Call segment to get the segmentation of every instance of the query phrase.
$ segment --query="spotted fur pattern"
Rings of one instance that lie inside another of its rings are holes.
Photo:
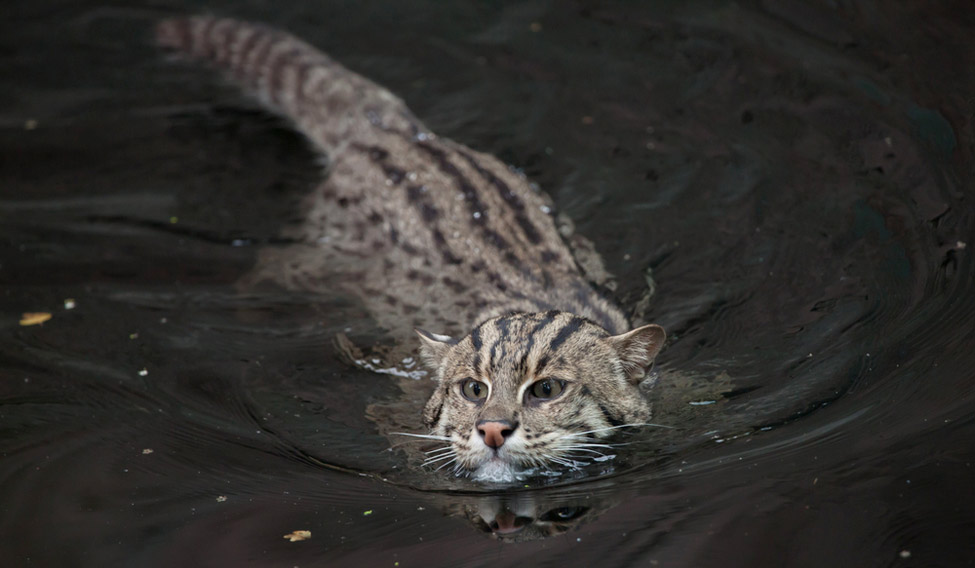
[[[519,174],[496,159],[430,133],[399,98],[290,35],[259,25],[204,16],[166,20],[157,27],[157,42],[186,56],[210,62],[272,109],[290,119],[329,161],[325,181],[306,198],[304,222],[285,231],[296,246],[265,249],[251,281],[270,280],[292,289],[333,291],[336,287],[360,298],[380,325],[392,331],[419,327],[441,331],[448,335],[423,334],[423,353],[441,384],[426,408],[425,420],[436,435],[450,440],[454,462],[465,471],[510,470],[535,465],[567,463],[584,449],[566,441],[600,437],[619,425],[645,421],[650,412],[636,387],[663,342],[663,330],[651,325],[624,335],[630,324],[622,311],[596,291],[583,274],[553,220],[550,200]],[[487,418],[503,419],[517,425],[499,448],[489,448],[475,424]],[[538,404],[525,402],[526,388],[541,377],[565,382],[561,396]],[[473,377],[487,385],[489,395],[477,405],[457,394],[457,380]]]

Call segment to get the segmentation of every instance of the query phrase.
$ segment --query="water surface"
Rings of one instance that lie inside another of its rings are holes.
[[[9,565],[128,566],[460,566],[591,563],[614,566],[953,566],[975,563],[973,271],[973,19],[966,5],[847,3],[521,2],[512,4],[167,2],[146,4],[16,3],[0,31],[0,554]],[[671,340],[659,361],[654,420],[673,427],[645,434],[599,471],[499,490],[410,467],[366,415],[403,397],[394,380],[346,364],[334,346],[339,333],[365,346],[384,336],[351,298],[275,290],[242,292],[235,284],[252,268],[261,247],[287,247],[278,231],[301,216],[295,204],[320,176],[317,159],[290,128],[205,70],[166,61],[146,40],[152,23],[161,17],[204,10],[287,28],[402,96],[433,131],[501,157],[536,180],[602,253],[622,304],[667,327]],[[498,542],[491,531],[534,518],[541,521]],[[23,312],[51,312],[43,325],[20,326]],[[307,529],[313,537],[293,544],[282,536]]]

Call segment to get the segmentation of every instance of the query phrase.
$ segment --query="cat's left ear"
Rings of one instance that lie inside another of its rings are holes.
[[[619,356],[627,379],[633,385],[639,384],[646,376],[655,358],[663,346],[666,336],[664,329],[660,325],[650,324],[619,335],[609,337],[608,340]]]
[[[449,336],[432,333],[419,329],[413,329],[421,339],[420,352],[421,356],[431,370],[435,370],[439,368],[444,358],[449,350],[457,341]]]

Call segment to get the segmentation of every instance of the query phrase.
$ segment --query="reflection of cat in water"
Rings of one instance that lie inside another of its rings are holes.
[[[438,382],[421,415],[431,438],[445,444],[428,461],[489,480],[510,480],[523,470],[569,467],[606,458],[610,446],[601,441],[621,428],[645,425],[651,410],[639,388],[665,339],[664,329],[652,324],[633,329],[621,309],[601,296],[587,279],[602,269],[597,254],[577,259],[555,224],[548,198],[496,159],[434,135],[392,93],[349,71],[299,39],[269,28],[227,19],[199,17],[163,21],[156,30],[159,44],[211,62],[277,112],[289,118],[329,160],[328,176],[306,199],[303,223],[284,232],[296,246],[265,249],[251,280],[269,280],[293,289],[332,291],[338,288],[359,297],[378,323],[406,343],[401,331],[412,328],[436,329],[439,333],[420,331],[421,354]]]
[[[618,504],[588,496],[563,497],[550,499],[528,493],[510,495],[488,495],[464,499],[456,498],[445,508],[448,514],[465,518],[479,530],[507,542],[521,542],[559,536],[595,518],[600,513]]]

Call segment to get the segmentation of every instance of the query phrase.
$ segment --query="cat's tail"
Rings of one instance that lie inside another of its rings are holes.
[[[156,27],[156,44],[192,58],[205,61],[224,71],[229,79],[257,97],[271,109],[294,121],[298,128],[325,153],[332,153],[351,142],[371,139],[377,129],[401,131],[405,134],[417,134],[422,128],[402,101],[385,89],[342,66],[310,45],[288,34],[257,24],[207,16],[166,19]]]

